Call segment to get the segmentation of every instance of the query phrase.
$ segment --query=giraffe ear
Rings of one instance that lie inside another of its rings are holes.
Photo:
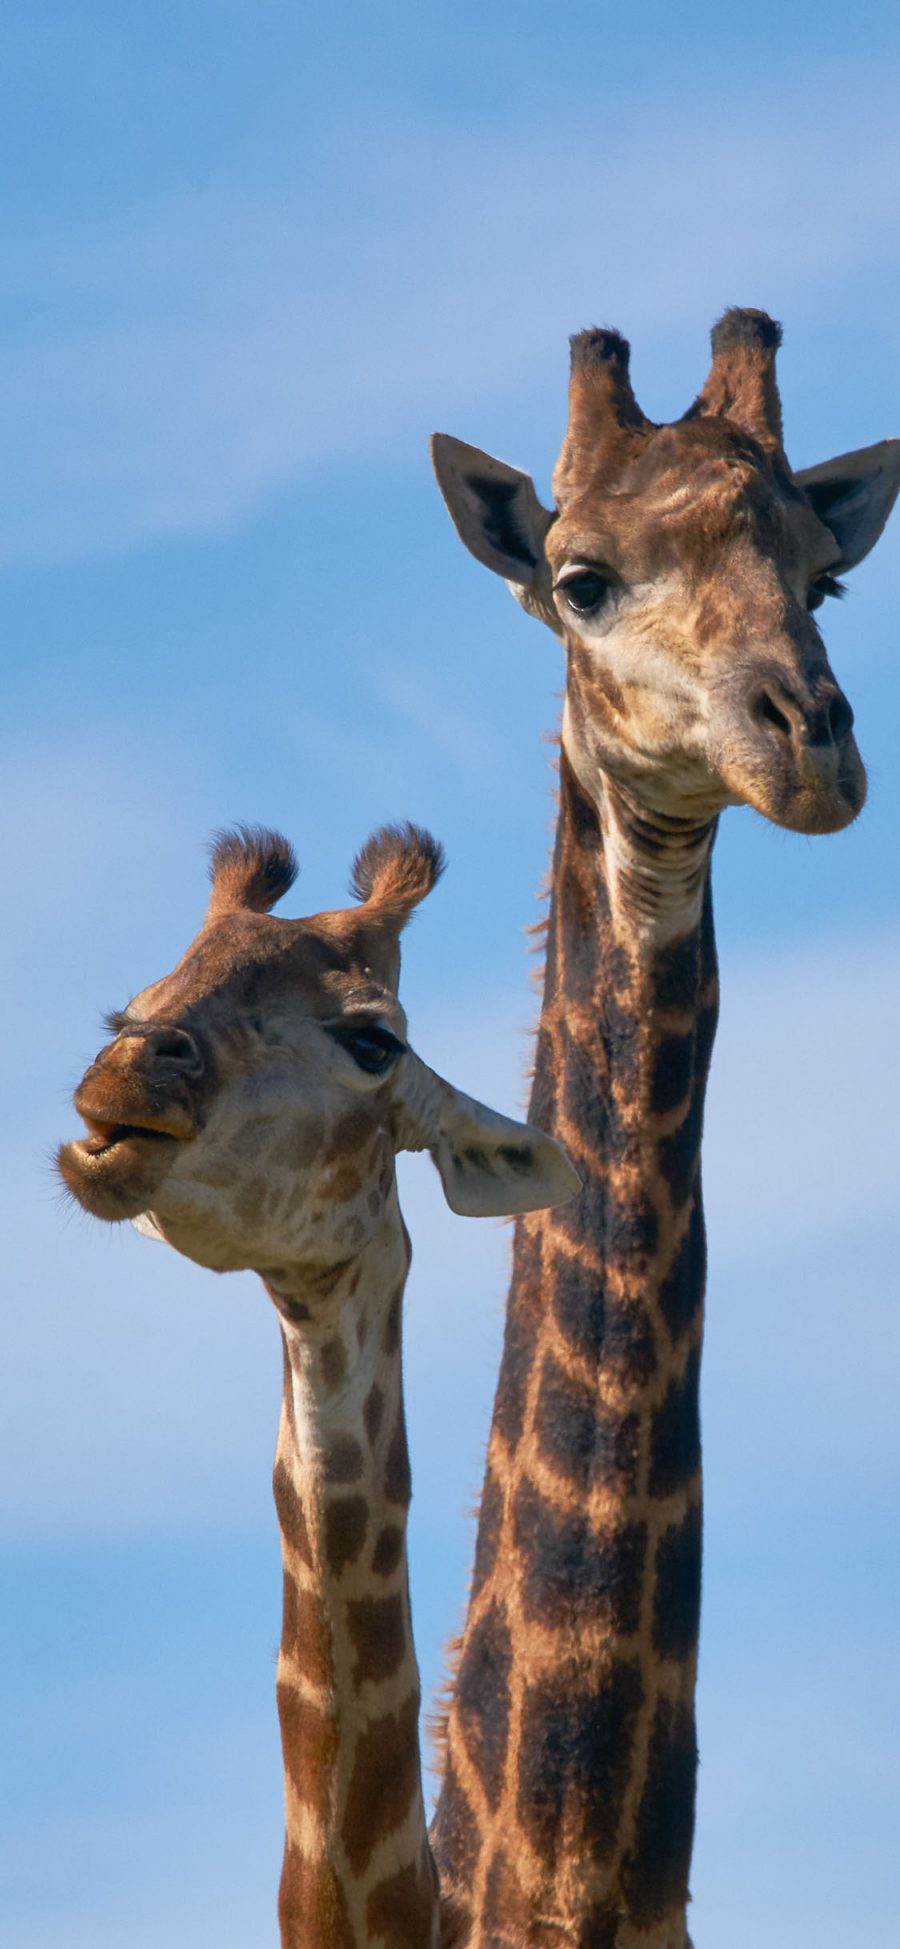
[[[568,1203],[581,1188],[581,1182],[560,1146],[533,1126],[517,1123],[483,1108],[482,1117],[493,1121],[469,1125],[466,1130],[443,1137],[430,1151],[442,1183],[446,1200],[451,1210],[462,1216],[509,1216]]]
[[[900,488],[900,439],[888,439],[867,448],[855,451],[795,473],[795,481],[805,492],[819,518],[835,537],[842,550],[840,562],[833,566],[839,570],[851,569],[865,557],[880,537]]]
[[[434,1073],[409,1049],[395,1097],[400,1117],[398,1149],[429,1150],[440,1176],[448,1206],[463,1216],[506,1216],[566,1203],[581,1189],[581,1181],[559,1144],[535,1127],[505,1117],[459,1091]]]
[[[543,544],[556,515],[542,506],[529,475],[449,435],[437,432],[431,439],[431,455],[438,484],[460,538],[479,562],[503,577],[525,610],[547,623],[558,634],[562,633],[552,597],[551,576]]]

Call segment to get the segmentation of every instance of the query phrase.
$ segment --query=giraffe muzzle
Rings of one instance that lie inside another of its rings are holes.
[[[826,759],[832,754],[839,756],[847,746],[854,723],[852,707],[834,682],[818,686],[808,698],[801,697],[784,681],[772,677],[761,687],[750,705],[751,717],[763,737],[785,744],[800,758],[805,753],[821,752]]]
[[[97,1218],[115,1222],[136,1217],[151,1206],[180,1149],[180,1140],[165,1129],[86,1118],[88,1135],[59,1147],[56,1166],[64,1185],[83,1209]]]
[[[75,1092],[74,1105],[85,1125],[86,1135],[61,1147],[57,1162],[64,1185],[91,1215],[113,1221],[133,1217],[146,1209],[173,1163],[180,1146],[197,1136],[204,1122],[192,1084],[204,1068],[193,1040],[185,1035],[182,1043],[167,1030],[164,1035],[122,1035],[97,1057]]]
[[[714,763],[729,791],[778,825],[811,835],[838,831],[850,824],[861,810],[866,794],[865,772],[853,734],[853,709],[828,670],[798,673],[774,667],[760,671],[751,687],[741,680],[716,699],[712,718]]]

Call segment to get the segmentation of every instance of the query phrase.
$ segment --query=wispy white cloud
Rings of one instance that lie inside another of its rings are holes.
[[[228,526],[293,481],[383,447],[388,463],[418,451],[428,425],[468,406],[560,386],[560,346],[567,330],[603,309],[641,338],[640,362],[650,410],[681,410],[669,393],[673,360],[681,384],[682,334],[701,331],[725,301],[747,299],[798,314],[856,291],[895,254],[900,220],[890,186],[900,165],[895,122],[877,113],[883,83],[870,75],[848,94],[832,69],[799,101],[777,86],[719,106],[699,98],[630,95],[628,123],[610,111],[601,130],[547,122],[530,132],[405,125],[386,152],[376,127],[335,124],[311,158],[285,126],[232,174],[225,162],[205,186],[170,189],[157,206],[65,234],[47,224],[16,246],[6,276],[40,325],[8,336],[0,379],[0,423],[6,453],[15,455],[1,516],[6,561],[103,552],[163,535],[202,533]],[[831,104],[842,107],[841,168],[834,169]],[[696,344],[690,385],[701,378],[702,345]]]

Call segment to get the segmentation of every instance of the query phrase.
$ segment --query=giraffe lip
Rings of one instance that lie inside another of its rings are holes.
[[[173,1129],[160,1121],[152,1124],[140,1124],[106,1121],[90,1115],[82,1114],[88,1133],[86,1138],[77,1140],[74,1148],[86,1156],[100,1157],[126,1143],[140,1142],[144,1140],[157,1143],[175,1142],[184,1139],[184,1132]]]

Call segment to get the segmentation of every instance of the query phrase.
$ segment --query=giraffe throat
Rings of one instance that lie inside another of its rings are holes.
[[[698,1397],[706,1255],[699,1166],[704,1097],[717,1013],[717,982],[709,878],[712,831],[644,812],[614,786],[597,806],[587,797],[563,749],[543,999],[530,1116],[565,1144],[585,1182],[580,1196],[564,1209],[518,1220],[503,1353],[477,1535],[472,1596],[448,1715],[444,1778],[432,1835],[443,1884],[460,1917],[457,1940],[471,1944],[575,1944],[608,1949],[684,1949],[697,1759],[694,1714],[701,1557],[701,1481]]]

